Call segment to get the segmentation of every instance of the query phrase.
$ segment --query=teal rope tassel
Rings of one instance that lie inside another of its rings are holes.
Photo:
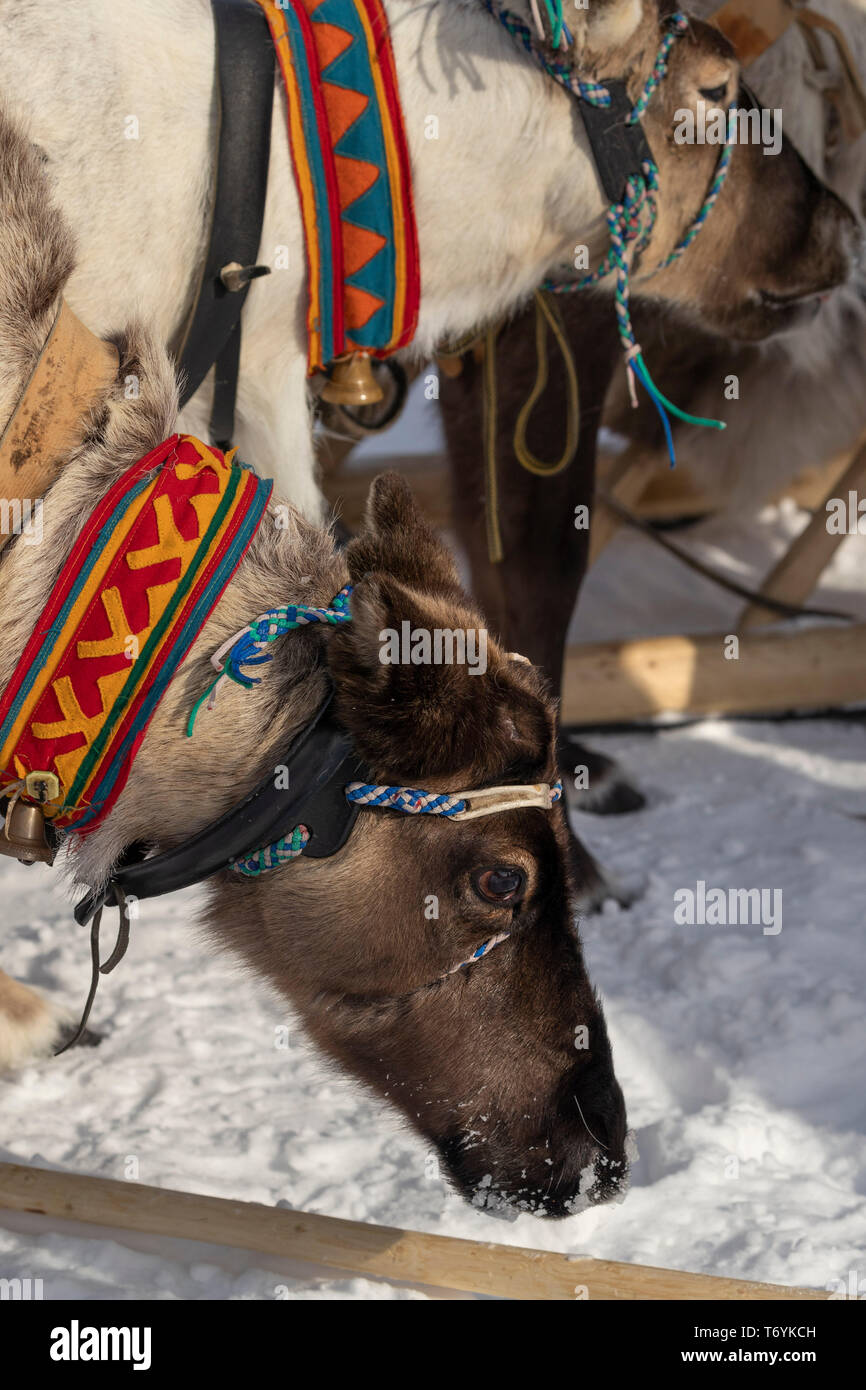
[[[617,279],[615,305],[621,341],[626,351],[626,358],[634,404],[637,404],[633,388],[634,378],[638,379],[650,396],[663,424],[671,466],[675,467],[676,459],[668,412],[684,422],[697,426],[721,430],[726,428],[724,422],[704,419],[685,412],[668,400],[655,384],[647,368],[633,329],[630,311],[630,283],[627,250],[628,241],[639,235],[635,231],[631,237],[621,207],[612,207],[607,215]],[[646,188],[652,183],[653,176],[649,166],[645,166]]]
[[[544,0],[551,26],[552,38],[552,48],[559,49],[561,40],[563,25],[562,0]]]
[[[597,284],[612,273],[616,274],[615,304],[619,330],[625,353],[633,404],[638,405],[633,383],[638,380],[652,399],[662,423],[672,468],[676,460],[669,414],[686,423],[697,427],[725,430],[725,422],[693,415],[679,408],[659,390],[652,378],[634,334],[630,312],[630,271],[627,256],[629,246],[636,242],[635,255],[641,254],[649,244],[657,217],[658,169],[654,163],[646,162],[641,176],[633,176],[628,183],[623,203],[610,205],[607,217],[611,245],[608,254],[595,272],[576,282],[546,282],[543,287],[555,293],[573,292]],[[733,144],[729,141],[722,151],[712,183],[700,210],[683,238],[669,255],[649,273],[649,278],[675,263],[694,242],[702,230],[727,180],[733,155]]]
[[[654,162],[646,162],[641,173],[629,179],[622,204],[611,204],[607,214],[611,248],[596,271],[580,280],[566,283],[547,280],[541,287],[555,293],[570,293],[599,283],[615,272],[617,280],[615,299],[618,324],[625,355],[633,404],[637,406],[635,383],[639,381],[655,405],[663,425],[672,467],[676,461],[669,415],[694,426],[722,430],[726,428],[725,422],[695,416],[679,408],[658,389],[650,374],[634,334],[630,312],[630,272],[627,256],[629,247],[635,242],[635,256],[647,249],[657,220],[658,169]],[[549,59],[537,44],[529,27],[496,0],[481,0],[488,10],[554,80],[596,107],[610,106],[610,93],[601,83],[580,81],[567,65]],[[634,125],[642,119],[652,98],[667,75],[670,56],[677,41],[688,31],[689,21],[682,12],[674,12],[665,22],[667,27],[652,70],[627,120]],[[725,184],[730,167],[733,147],[730,139],[720,157],[715,176],[699,213],[678,245],[649,275],[654,275],[673,264],[692,245],[703,228]],[[544,0],[553,35],[553,46],[558,48],[563,29],[562,0]]]

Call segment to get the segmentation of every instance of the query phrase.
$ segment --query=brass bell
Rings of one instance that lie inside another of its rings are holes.
[[[55,857],[55,847],[51,842],[43,813],[38,806],[18,800],[13,807],[4,824],[0,823],[0,853],[17,859],[24,864],[39,862],[52,864]]]
[[[365,352],[354,352],[335,360],[330,376],[321,392],[321,398],[330,404],[339,405],[359,406],[378,403],[383,400],[384,394],[373,374],[369,354]]]

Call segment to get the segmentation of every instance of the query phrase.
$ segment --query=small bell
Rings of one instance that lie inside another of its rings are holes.
[[[48,829],[43,813],[38,806],[18,800],[7,815],[5,823],[0,824],[0,853],[17,859],[24,864],[39,862],[52,864],[55,857],[55,848],[50,841]]]
[[[331,368],[331,375],[321,391],[321,398],[330,404],[339,405],[359,406],[378,403],[383,400],[384,394],[374,377],[368,352],[354,352],[336,360]]]

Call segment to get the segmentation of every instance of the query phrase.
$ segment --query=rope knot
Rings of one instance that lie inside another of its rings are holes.
[[[212,711],[218,691],[228,679],[250,690],[262,678],[248,675],[242,668],[249,666],[259,666],[271,661],[274,655],[266,650],[267,645],[288,632],[315,623],[337,626],[350,621],[349,601],[354,586],[348,585],[343,587],[327,607],[299,604],[292,604],[263,614],[228,639],[211,657],[211,663],[218,672],[217,676],[193,707],[187,726],[187,737],[192,736],[197,715],[203,703]]]

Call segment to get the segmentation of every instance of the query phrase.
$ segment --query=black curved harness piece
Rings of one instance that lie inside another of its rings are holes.
[[[231,867],[235,861],[277,842],[301,822],[311,831],[304,853],[307,858],[327,858],[344,846],[361,808],[345,799],[344,788],[351,781],[370,781],[349,734],[336,722],[332,707],[333,691],[312,720],[299,734],[281,762],[245,799],[180,846],[144,859],[135,847],[112,873],[106,884],[77,903],[73,914],[80,925],[86,925],[104,905],[122,905],[124,898],[145,899],[180,890]]]
[[[241,312],[252,277],[266,273],[268,268],[255,265],[260,243],[267,185],[275,75],[275,53],[265,13],[253,0],[212,0],[217,68],[218,133],[213,208],[208,249],[195,304],[175,352],[184,380],[181,404],[185,405],[202,383],[212,365],[216,365],[214,399],[210,426],[211,442],[223,448],[232,441],[240,348]],[[221,278],[221,271],[233,264],[238,267],[234,277]]]
[[[577,96],[577,104],[585,126],[599,178],[608,200],[619,205],[624,202],[628,181],[632,176],[641,174],[644,163],[654,161],[641,121],[628,122],[634,106],[625,83],[619,80],[606,79],[603,84],[610,94],[610,105],[598,107]]]

